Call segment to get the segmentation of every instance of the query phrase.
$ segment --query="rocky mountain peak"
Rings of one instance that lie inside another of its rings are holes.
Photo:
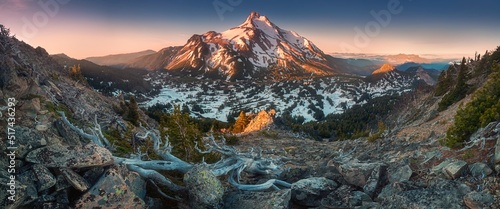
[[[239,26],[237,27],[242,28],[256,28],[260,26],[263,26],[274,27],[272,28],[276,27],[266,16],[262,15],[262,16],[257,12],[251,12],[250,14],[245,21]]]
[[[270,21],[267,17],[256,12],[252,12],[242,24],[220,33],[213,31],[209,31],[201,35],[193,35],[187,42],[172,58],[167,64],[159,67],[170,71],[193,75],[200,75],[204,77],[223,78],[227,80],[240,80],[267,76],[271,74],[276,75],[281,74],[273,71],[283,71],[293,75],[328,75],[335,74],[325,54],[309,40],[292,31],[282,29]]]
[[[273,122],[274,121],[273,118],[276,113],[277,112],[273,109],[268,112],[264,110],[260,111],[255,118],[253,118],[245,129],[244,132],[248,132],[259,131],[264,129],[270,126]]]
[[[394,66],[391,65],[386,63],[386,64],[383,65],[378,69],[371,74],[378,74],[390,72],[394,70],[395,70]]]

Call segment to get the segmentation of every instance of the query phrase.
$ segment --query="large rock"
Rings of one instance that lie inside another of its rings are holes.
[[[430,173],[433,174],[442,174],[443,172],[443,168],[446,167],[446,166],[454,161],[455,160],[451,158],[447,158],[447,159],[432,168],[431,167]]]
[[[454,179],[458,178],[462,176],[466,170],[467,166],[467,164],[465,161],[459,160],[455,160],[444,167],[442,171],[445,176],[449,179]]]
[[[409,165],[405,165],[396,169],[390,170],[388,172],[388,179],[390,183],[400,182],[407,181],[409,180],[413,172]]]
[[[483,178],[490,175],[493,171],[487,164],[483,163],[475,163],[471,165],[469,165],[469,170],[472,176],[476,177],[480,177]]]
[[[122,173],[122,168],[114,166],[105,172],[96,184],[89,190],[78,199],[75,204],[75,208],[110,208],[131,208],[135,209],[146,208],[146,206],[143,200],[135,195],[128,186],[123,178]]]
[[[23,103],[20,108],[20,110],[21,110],[27,114],[30,117],[34,118],[40,110],[41,108],[40,103],[40,99],[38,98],[33,98],[33,99],[21,102]]]
[[[38,164],[41,164],[47,167],[59,167],[78,168],[82,168],[96,166],[102,166],[109,165],[113,163],[113,159],[112,155],[108,150],[97,145],[93,143],[90,143],[84,146],[66,146],[58,144],[53,145],[39,148],[32,151],[26,156],[26,161]]]
[[[304,179],[297,182],[293,183],[291,188],[292,190],[292,200],[298,204],[313,207],[321,205],[321,199],[323,199],[337,187],[337,185],[334,181],[327,179],[323,177],[314,177],[312,178]]]
[[[245,129],[244,132],[250,132],[262,130],[270,126],[273,122],[272,112],[269,113],[264,110],[261,110],[254,119],[252,119]]]
[[[187,189],[188,187],[189,200],[190,206],[195,209],[216,208],[222,208],[222,198],[224,193],[224,189],[221,183],[214,174],[210,171],[206,165],[198,165],[193,168],[188,172],[184,176],[184,182]]]
[[[62,176],[64,176],[68,183],[74,187],[76,189],[83,192],[88,190],[90,187],[89,183],[82,177],[78,174],[72,170],[68,168],[60,168],[60,169]]]
[[[465,195],[471,192],[471,189],[465,184],[455,181],[447,180],[440,178],[430,182],[428,187],[411,182],[398,182],[387,185],[378,196],[377,200],[381,205],[381,207],[386,209],[407,208],[463,208],[465,207],[463,199]]]
[[[33,164],[33,172],[36,179],[37,191],[42,191],[52,187],[56,184],[56,179],[52,173],[50,172],[48,168],[44,166],[39,164],[35,164],[34,166]]]
[[[40,135],[41,134],[31,127],[20,126],[16,126],[15,128],[17,148],[16,151],[16,156],[20,159],[24,159],[28,153],[34,149],[44,146],[44,142],[46,144],[43,139]]]
[[[131,190],[133,192],[139,197],[144,200],[146,195],[146,182],[138,173],[134,172],[129,172],[127,176],[125,177],[125,181]]]
[[[493,204],[494,200],[493,196],[491,194],[482,192],[472,192],[467,194],[464,198],[464,202],[468,208],[473,209],[479,209],[488,208]]]
[[[243,191],[239,191],[228,193],[224,198],[224,208],[231,209],[261,209],[265,208],[272,209],[288,209],[292,193],[290,189],[268,192]]]
[[[341,185],[341,186],[333,191],[329,194],[325,198],[321,200],[321,205],[327,205],[333,208],[352,208],[356,205],[359,205],[367,195],[365,194],[363,195],[358,193],[354,193],[359,188],[355,188],[355,186],[347,185]]]
[[[364,187],[366,184],[373,170],[378,166],[380,166],[380,164],[374,163],[350,163],[346,164],[340,165],[338,169],[340,173],[347,182],[347,183],[360,187]]]
[[[381,178],[383,174],[384,171],[385,173],[385,166],[379,165],[377,165],[373,170],[370,175],[366,183],[363,187],[363,191],[371,197],[373,197],[373,196],[378,188],[381,184]]]
[[[373,202],[370,196],[367,194],[363,192],[359,191],[355,191],[351,193],[351,197],[349,199],[349,203],[351,207],[356,206],[361,206],[364,204],[362,203]]]

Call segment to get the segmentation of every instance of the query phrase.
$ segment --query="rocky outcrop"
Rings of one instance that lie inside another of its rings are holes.
[[[244,132],[250,132],[262,130],[269,127],[273,122],[273,117],[275,113],[275,111],[273,110],[269,111],[269,113],[264,110],[262,110],[252,119],[245,129]]]
[[[77,146],[53,145],[48,146],[33,150],[27,156],[25,160],[32,163],[41,164],[47,167],[59,167],[78,168],[82,168],[96,166],[104,166],[109,165],[113,163],[113,157],[109,150],[98,146],[92,143],[90,143],[84,146]]]
[[[147,208],[143,200],[140,198],[132,191],[124,178],[122,173],[126,172],[123,167],[110,167],[101,177],[97,183],[93,185],[91,189],[83,195],[76,201],[75,208],[135,208],[133,209]]]

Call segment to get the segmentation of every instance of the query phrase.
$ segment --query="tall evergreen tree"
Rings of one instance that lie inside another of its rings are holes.
[[[443,97],[439,104],[438,111],[442,111],[446,109],[451,105],[459,101],[465,97],[469,89],[469,87],[466,83],[467,79],[468,68],[466,64],[466,60],[465,57],[463,57],[459,70],[455,84],[452,90]]]
[[[128,114],[127,119],[135,125],[139,125],[139,110],[138,105],[135,99],[136,98],[132,96],[129,101],[128,108]]]
[[[160,129],[163,130],[162,137],[167,136],[170,142],[173,147],[172,154],[186,161],[191,162],[198,162],[202,159],[202,155],[195,150],[195,142],[197,142],[199,147],[203,149],[201,141],[202,135],[198,128],[195,124],[190,121],[190,116],[186,113],[182,113],[179,105],[175,105],[173,113],[163,118],[160,124]]]

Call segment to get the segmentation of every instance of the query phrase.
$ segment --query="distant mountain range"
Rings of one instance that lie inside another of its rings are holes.
[[[144,51],[137,52],[131,53],[118,54],[103,56],[98,56],[85,58],[85,60],[87,60],[99,65],[108,66],[126,66],[130,61],[139,57],[156,53],[156,51],[150,50],[146,50]]]

